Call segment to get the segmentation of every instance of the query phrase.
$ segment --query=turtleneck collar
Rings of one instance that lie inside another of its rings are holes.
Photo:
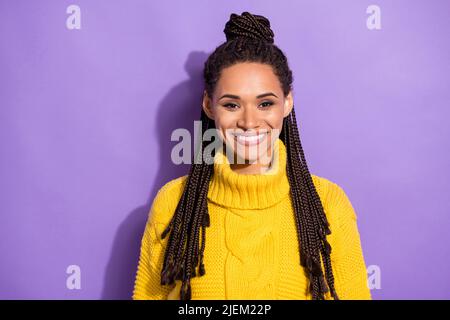
[[[231,169],[229,160],[222,148],[217,152],[214,158],[214,172],[210,182],[208,194],[208,199],[220,205],[231,208],[244,209],[260,209],[269,207],[281,201],[289,192],[289,182],[287,177],[286,164],[286,148],[281,138],[276,139],[273,148],[273,155],[272,162],[268,170],[261,174],[241,174],[237,173]]]

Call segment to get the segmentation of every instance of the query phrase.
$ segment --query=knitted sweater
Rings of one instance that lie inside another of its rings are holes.
[[[250,299],[312,299],[311,294],[308,289],[309,281],[299,259],[299,245],[293,208],[290,196],[290,187],[286,172],[286,149],[284,143],[279,139],[276,140],[271,168],[263,174],[239,174],[233,171],[224,152],[217,152],[214,161],[214,173],[211,179],[207,197],[210,226],[206,228],[206,238],[204,256],[205,275],[191,278],[191,300],[234,299],[239,300]],[[327,238],[332,248],[331,260],[335,282],[335,289],[340,299],[372,299],[367,283],[367,273],[357,225],[357,217],[350,201],[341,187],[327,179],[311,174],[312,179],[320,198],[332,232]],[[171,220],[182,194],[187,175],[167,182],[158,192],[150,210],[141,243],[141,247],[132,299],[179,299],[180,279],[171,285],[160,285],[164,252],[168,238],[161,240],[160,235]],[[328,292],[325,299],[332,299]]]

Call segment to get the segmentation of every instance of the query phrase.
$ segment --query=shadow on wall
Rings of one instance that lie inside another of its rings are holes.
[[[158,126],[149,135],[156,135],[159,147],[159,161],[159,166],[146,204],[131,211],[119,227],[114,240],[109,260],[106,268],[101,299],[131,299],[133,291],[140,251],[141,240],[151,205],[155,196],[160,188],[169,181],[178,177],[188,174],[190,165],[186,164],[180,165],[173,164],[171,160],[171,149],[178,142],[171,142],[171,133],[178,128],[185,128],[190,131],[193,144],[194,132],[194,121],[200,119],[203,88],[203,66],[209,54],[202,52],[191,52],[185,64],[185,69],[189,75],[189,79],[179,84],[170,90],[159,105],[156,122]]]

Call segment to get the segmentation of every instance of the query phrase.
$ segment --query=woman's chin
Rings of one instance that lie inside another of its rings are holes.
[[[238,147],[237,149],[233,149],[233,153],[235,154],[236,161],[236,164],[244,164],[259,163],[263,163],[267,162],[270,157],[269,152],[267,148],[261,149],[263,148],[249,147]]]
[[[241,154],[237,153],[237,164],[250,164],[258,162],[260,159],[260,157],[258,156],[254,156],[252,157],[245,154]]]

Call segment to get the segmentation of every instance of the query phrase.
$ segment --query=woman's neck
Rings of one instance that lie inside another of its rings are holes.
[[[278,138],[272,148],[272,155],[273,159],[270,163],[270,168],[261,174],[251,174],[249,170],[253,171],[258,166],[253,165],[238,164],[242,173],[242,166],[247,174],[241,174],[232,169],[229,157],[221,149],[214,155],[214,171],[210,183],[208,194],[208,199],[216,203],[226,207],[242,209],[256,209],[267,208],[280,201],[289,193],[290,187],[289,181],[287,177],[286,156],[286,149],[283,141]]]
[[[233,164],[235,165],[230,165],[231,169],[235,172],[239,174],[261,174],[265,172],[269,169],[269,165],[253,164]]]

